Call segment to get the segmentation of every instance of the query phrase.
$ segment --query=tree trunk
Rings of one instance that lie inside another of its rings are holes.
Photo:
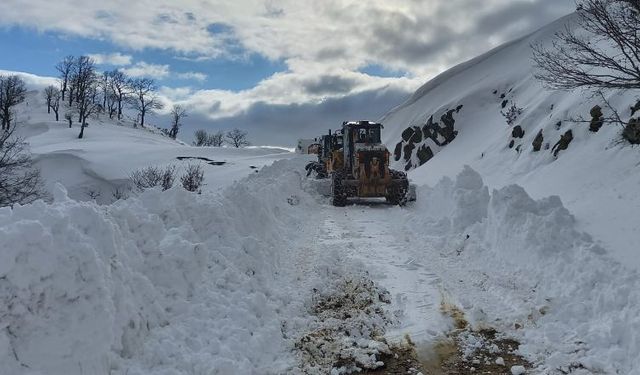
[[[85,123],[83,122],[81,126],[81,128],[78,138],[81,139],[83,138],[84,129],[85,127]]]
[[[146,110],[142,110],[141,113],[140,122],[140,126],[143,127],[144,127],[145,118],[145,114]]]
[[[122,94],[119,94],[118,99],[118,109],[117,113],[118,117],[118,120],[122,120],[122,105],[123,99]]]

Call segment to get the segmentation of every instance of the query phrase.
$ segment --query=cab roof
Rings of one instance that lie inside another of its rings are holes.
[[[371,121],[361,120],[359,121],[347,121],[343,122],[343,128],[350,127],[356,127],[369,128],[378,127],[383,128],[383,124],[374,122]]]

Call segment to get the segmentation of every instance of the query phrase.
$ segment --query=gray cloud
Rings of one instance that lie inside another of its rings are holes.
[[[349,93],[358,83],[355,79],[333,75],[322,75],[314,79],[303,83],[304,88],[308,93],[316,95],[331,94],[335,95],[336,94]]]
[[[262,102],[255,103],[248,109],[240,114],[234,116],[213,120],[198,114],[190,115],[183,128],[180,138],[186,141],[191,141],[193,132],[198,129],[206,129],[210,131],[227,130],[237,127],[248,131],[252,142],[256,144],[287,146],[293,147],[298,138],[314,137],[325,133],[330,129],[338,129],[344,120],[377,120],[390,109],[402,103],[411,92],[392,88],[377,90],[372,90],[342,97],[329,99],[318,104],[302,104],[274,105]],[[169,119],[164,116],[156,116],[155,122],[159,124],[169,123]]]

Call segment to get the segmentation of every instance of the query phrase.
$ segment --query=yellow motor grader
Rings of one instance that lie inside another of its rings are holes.
[[[343,122],[341,133],[336,133],[336,137],[341,138],[338,143],[341,147],[333,147],[325,162],[327,174],[331,176],[331,194],[333,206],[345,206],[351,197],[366,198],[384,197],[391,204],[404,205],[408,200],[412,200],[409,181],[405,172],[389,169],[390,153],[381,141],[382,124],[368,121]]]

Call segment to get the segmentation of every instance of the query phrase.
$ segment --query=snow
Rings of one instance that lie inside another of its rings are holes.
[[[638,274],[613,261],[589,235],[580,231],[574,217],[557,196],[534,200],[519,185],[510,185],[488,193],[479,174],[466,166],[454,181],[446,178],[432,188],[427,187],[420,189],[415,214],[406,218],[425,249],[421,259],[432,264],[431,269],[444,270],[440,276],[445,291],[467,314],[467,318],[474,327],[495,327],[521,340],[520,351],[537,364],[540,373],[566,368],[578,362],[594,373],[632,373],[640,367],[636,353],[640,350],[640,308],[638,292],[640,285]],[[460,223],[460,217],[474,218]],[[523,328],[515,329],[516,322]]]
[[[637,148],[620,142],[621,127],[607,124],[597,133],[588,132],[588,123],[574,123],[570,119],[591,120],[590,109],[597,104],[604,108],[605,116],[610,112],[598,98],[585,91],[559,92],[546,91],[533,76],[531,44],[540,43],[549,45],[554,34],[566,26],[575,27],[575,15],[569,15],[524,38],[511,42],[446,72],[423,86],[405,103],[388,113],[381,121],[385,124],[384,141],[392,151],[407,126],[421,126],[431,115],[437,122],[445,111],[463,105],[463,109],[453,115],[458,136],[448,145],[441,148],[429,140],[425,143],[436,155],[424,165],[409,173],[415,183],[435,185],[442,177],[454,177],[467,165],[478,171],[490,188],[499,188],[515,183],[525,188],[528,194],[538,199],[553,195],[561,197],[564,204],[575,216],[580,229],[591,234],[612,256],[625,265],[639,269],[638,245],[640,241],[640,221],[637,214],[640,198],[636,191],[640,183],[640,155]],[[514,125],[520,125],[525,131],[524,139],[516,139],[514,149],[507,148],[512,131],[501,114],[503,99],[525,109]],[[543,130],[544,142],[553,146],[569,128],[573,131],[574,139],[568,149],[554,158],[550,149],[533,152],[531,143],[539,131]],[[617,93],[611,92],[606,95],[626,120],[630,114],[629,109],[636,101],[631,92]],[[394,164],[399,169],[403,169],[403,161]],[[523,150],[519,153],[514,150],[519,144]],[[560,121],[562,126],[557,130],[556,124]]]
[[[53,204],[41,202],[0,211],[0,300],[1,331],[0,373],[17,374],[41,371],[46,374],[110,373],[115,374],[218,373],[280,373],[295,364],[281,333],[280,320],[289,300],[278,274],[280,258],[286,245],[292,243],[300,226],[295,218],[303,215],[308,205],[304,201],[294,207],[286,202],[293,193],[301,195],[298,163],[293,166],[279,162],[251,178],[220,193],[192,194],[178,187],[164,192],[152,190],[108,206],[99,206],[92,202],[80,202],[67,198],[63,185],[57,185]]]

